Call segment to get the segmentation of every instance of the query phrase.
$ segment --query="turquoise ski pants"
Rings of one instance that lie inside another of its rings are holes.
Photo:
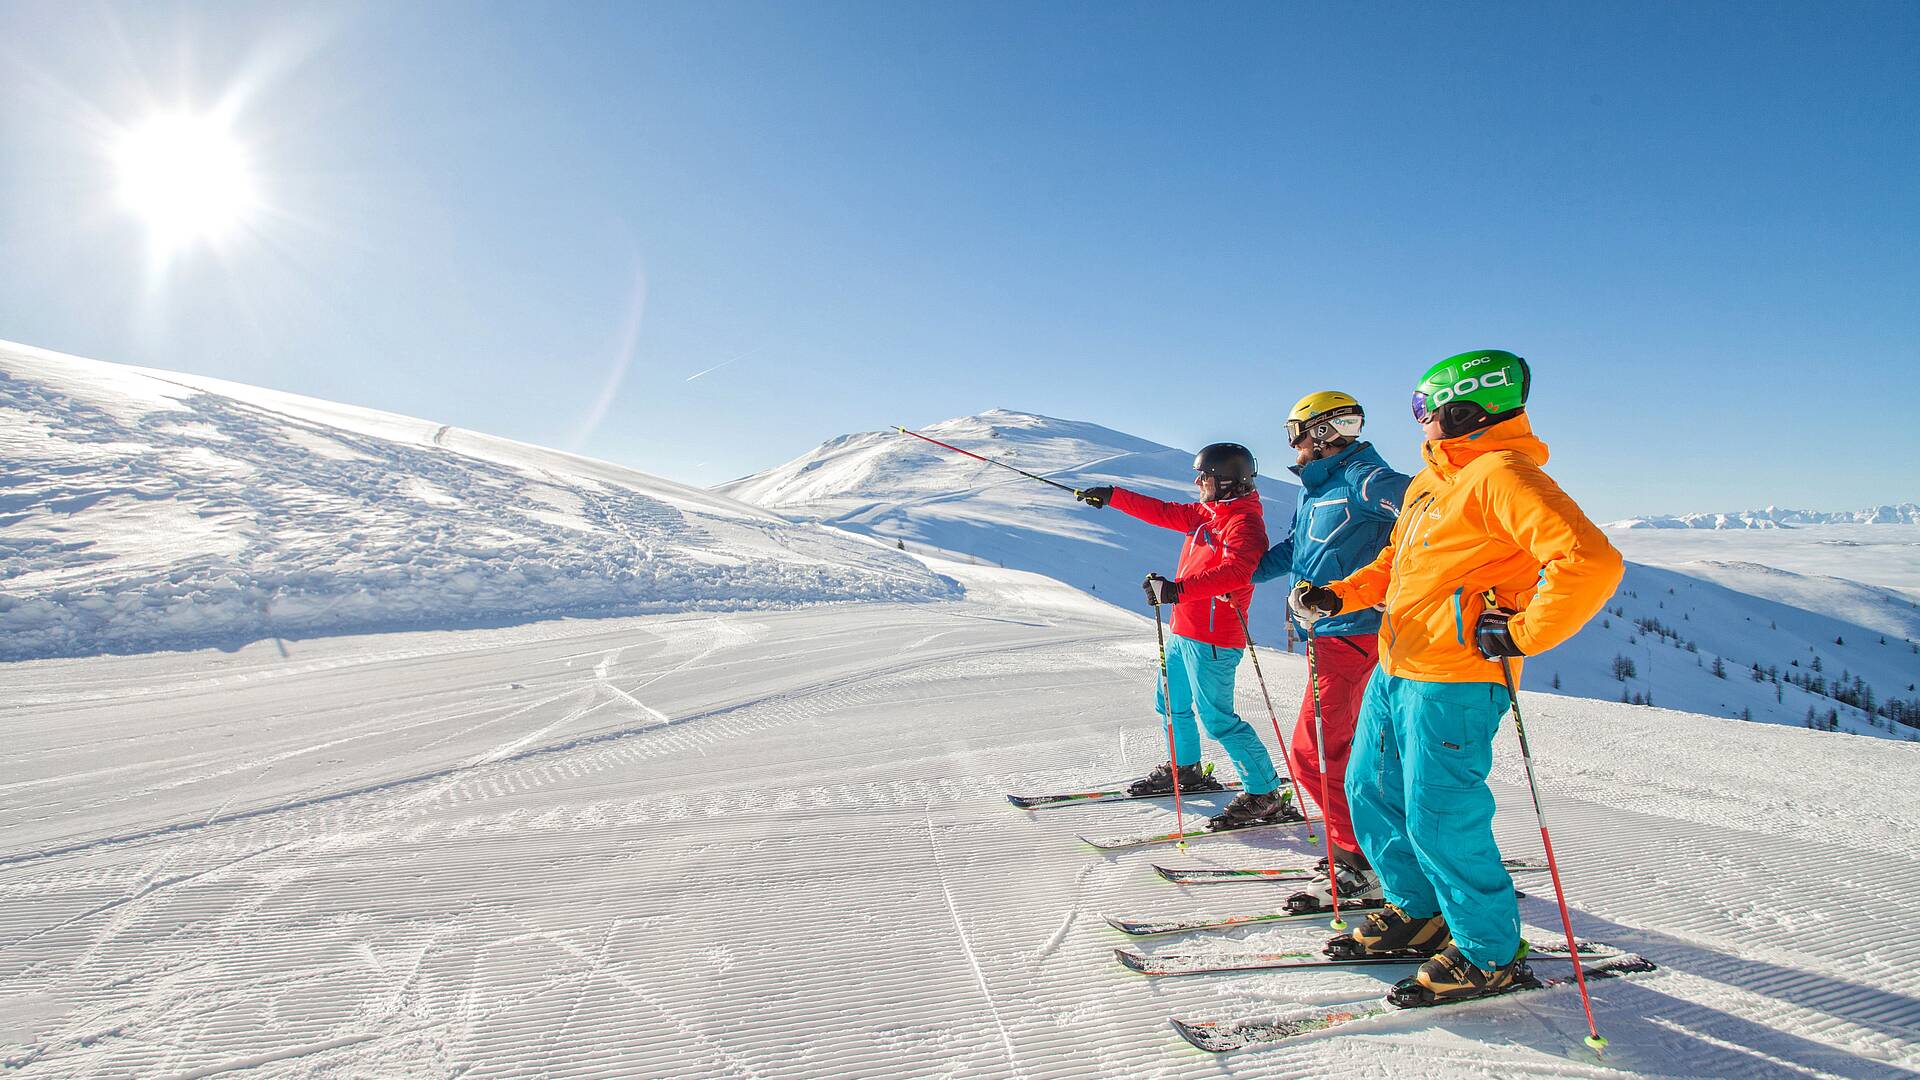
[[[1504,685],[1489,683],[1430,683],[1395,677],[1377,668],[1368,684],[1359,712],[1346,783],[1354,830],[1362,850],[1379,873],[1386,898],[1414,918],[1444,913],[1458,950],[1476,966],[1487,970],[1511,962],[1520,945],[1520,923],[1511,877],[1502,864],[1491,827],[1496,805],[1487,783],[1492,761],[1492,742],[1511,701]]]
[[[1199,764],[1202,754],[1194,716],[1227,752],[1246,792],[1265,795],[1278,787],[1278,776],[1268,751],[1255,730],[1238,716],[1235,707],[1235,675],[1244,650],[1207,644],[1176,635],[1168,635],[1166,691],[1156,679],[1156,712],[1168,717],[1167,693],[1171,694],[1176,763],[1183,765]]]

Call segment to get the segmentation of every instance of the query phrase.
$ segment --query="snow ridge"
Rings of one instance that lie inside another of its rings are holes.
[[[547,617],[776,607],[825,601],[924,600],[956,595],[955,585],[895,553],[639,473],[421,421],[214,382],[70,358],[0,343],[0,639],[0,660],[189,647],[360,630],[474,625]]]
[[[1139,583],[1149,570],[1171,574],[1181,544],[1180,535],[1144,524],[1111,509],[1094,510],[1060,491],[894,431],[841,435],[780,466],[721,485],[715,491],[803,520],[812,520],[919,552],[1040,573],[1130,611],[1145,614]],[[1194,502],[1192,453],[1095,424],[1003,409],[925,426],[924,434],[1074,487],[1117,485],[1167,501]],[[1290,525],[1299,488],[1290,481],[1263,475],[1259,483],[1270,538],[1279,538]],[[1283,606],[1270,598],[1254,604],[1250,623],[1256,641],[1278,645],[1286,640]],[[1268,462],[1265,471],[1285,475],[1279,462]]]

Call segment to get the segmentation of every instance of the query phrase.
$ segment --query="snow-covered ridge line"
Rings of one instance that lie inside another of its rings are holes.
[[[0,655],[0,660],[226,645],[272,637],[494,624],[550,617],[768,608],[829,601],[934,599],[956,595],[957,586],[900,554],[633,470],[411,418],[202,378],[93,361],[0,342]]]
[[[838,436],[787,463],[716,487],[717,492],[803,520],[817,521],[919,552],[1037,572],[1133,612],[1144,614],[1139,584],[1148,569],[1170,573],[1181,543],[1179,535],[1144,524],[1111,509],[1096,510],[1076,502],[1071,495],[889,429]],[[925,435],[1076,487],[1117,485],[1169,501],[1194,501],[1192,453],[1093,423],[998,408],[921,427]],[[1289,529],[1298,490],[1279,461],[1268,461],[1259,484],[1270,538]],[[1282,606],[1269,600],[1255,602],[1250,620],[1256,642],[1281,646],[1287,641]]]
[[[1908,502],[1895,505],[1884,505],[1856,511],[1826,512],[1789,509],[1770,506],[1763,509],[1726,513],[1693,513],[1678,515],[1655,515],[1623,519],[1606,523],[1604,527],[1612,529],[1758,529],[1830,524],[1920,524],[1920,504]]]

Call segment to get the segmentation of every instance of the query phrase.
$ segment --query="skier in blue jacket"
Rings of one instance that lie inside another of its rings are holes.
[[[1286,433],[1299,458],[1292,468],[1302,485],[1289,534],[1269,549],[1252,575],[1255,583],[1281,578],[1289,590],[1301,581],[1319,585],[1338,580],[1373,562],[1389,541],[1410,477],[1392,470],[1369,443],[1357,441],[1364,422],[1364,411],[1353,396],[1329,389],[1303,397],[1290,412]],[[1355,837],[1345,793],[1346,768],[1361,698],[1377,662],[1378,611],[1370,607],[1317,621],[1311,642],[1321,715],[1319,730],[1314,723],[1312,687],[1303,697],[1290,750],[1288,767],[1307,797],[1319,802],[1335,849],[1335,868],[1326,868],[1287,904],[1298,912],[1330,905],[1329,869],[1336,874],[1342,900],[1380,897],[1380,885]],[[1323,732],[1327,776],[1322,777],[1319,762]]]

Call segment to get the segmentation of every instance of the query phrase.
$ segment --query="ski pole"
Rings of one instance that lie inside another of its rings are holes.
[[[1318,755],[1320,778],[1320,807],[1324,818],[1331,822],[1327,792],[1327,772],[1321,702],[1317,677],[1317,634],[1313,622],[1306,627],[1306,650],[1312,708],[1315,724],[1315,738]],[[1333,917],[1329,926],[1337,931],[1346,929],[1347,925],[1340,915],[1336,861],[1330,827],[1322,829],[1326,836],[1327,872]]]
[[[1010,470],[1030,479],[1036,480],[1078,496],[1081,491],[1039,475],[1018,468],[1005,462],[971,452],[897,425],[895,429],[902,433],[983,462]]]
[[[1290,754],[1259,664],[1256,648],[1245,613],[1239,607],[1234,607],[1243,628],[1243,634],[1246,638],[1249,655],[1252,659],[1257,681],[1272,722],[1282,754],[1282,760],[1290,763]],[[1305,800],[1297,778],[1291,775],[1292,771],[1289,763],[1289,780],[1293,790],[1296,804],[1304,817],[1306,815]],[[1310,829],[1308,840],[1316,839]],[[1325,817],[1324,805],[1321,811]]]
[[[1160,605],[1155,603],[1156,633],[1159,649],[1162,700],[1169,750],[1169,761],[1176,813],[1176,831],[1179,837],[1177,846],[1183,850],[1188,846],[1184,836],[1184,824],[1181,793],[1179,782],[1179,769],[1172,717],[1173,711],[1170,693],[1170,678],[1165,642],[1164,621]]]
[[[1503,655],[1499,658],[1506,686],[1509,691],[1516,730],[1548,866],[1571,954],[1573,967],[1590,1031],[1584,1043],[1597,1053],[1603,1052],[1608,1041],[1599,1034],[1571,923],[1570,916],[1550,839],[1547,821],[1535,775],[1518,699],[1517,690],[1509,658]]]

